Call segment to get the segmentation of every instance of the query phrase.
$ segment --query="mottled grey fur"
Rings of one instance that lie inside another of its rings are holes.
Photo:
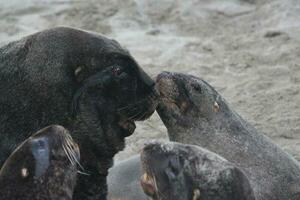
[[[243,170],[249,179],[257,200],[295,200],[300,199],[300,170],[299,163],[291,156],[285,152],[268,138],[259,132],[239,115],[229,107],[229,105],[215,89],[207,83],[199,78],[184,74],[164,72],[157,76],[157,86],[162,98],[157,110],[160,116],[167,128],[169,136],[172,141],[176,141],[184,143],[198,145],[220,155]]]
[[[142,152],[141,157],[143,168],[143,172],[147,174],[146,183],[151,185],[155,192],[151,196],[155,200],[190,200],[194,199],[205,200],[255,200],[254,195],[248,179],[243,172],[225,159],[214,153],[197,146],[171,142],[166,143],[151,143],[145,146]],[[147,188],[145,188],[145,192],[147,192]]]

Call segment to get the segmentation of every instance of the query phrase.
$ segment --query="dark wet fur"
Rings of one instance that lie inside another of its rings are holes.
[[[21,144],[13,153],[5,163],[0,172],[0,193],[1,199],[10,200],[49,200],[58,199],[71,200],[76,182],[76,178],[80,160],[79,155],[79,150],[67,131],[63,127],[55,126],[50,126],[40,131]],[[37,165],[43,165],[43,158],[38,159],[35,157],[35,153],[40,153],[43,157],[44,144],[49,148],[49,162],[45,167],[43,173],[37,174]],[[28,174],[25,178],[20,171],[25,168]],[[33,142],[35,140],[39,140],[41,139],[40,143]]]
[[[107,169],[112,165],[112,156],[124,147],[124,137],[130,135],[119,123],[131,118],[135,120],[143,120],[153,113],[156,105],[153,90],[154,83],[143,71],[129,53],[116,42],[102,36],[70,28],[59,27],[34,34],[0,48],[0,166],[15,148],[30,135],[34,132],[50,124],[60,124],[69,129],[82,151],[82,162],[85,169],[90,172],[91,176],[79,176],[78,190],[76,189],[74,199],[105,199],[106,193],[106,181]],[[113,79],[112,72],[119,67],[125,72]],[[77,76],[75,72],[79,66],[83,69]],[[122,113],[121,108],[127,108]],[[136,106],[136,110],[132,110]]]

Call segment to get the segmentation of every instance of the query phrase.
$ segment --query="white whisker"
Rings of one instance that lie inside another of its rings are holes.
[[[66,149],[63,143],[62,147],[64,151],[67,156],[69,161],[70,161],[72,165],[75,165],[73,160],[71,158],[68,151]]]
[[[78,169],[77,173],[80,174],[89,176],[91,175],[85,172],[79,171]]]

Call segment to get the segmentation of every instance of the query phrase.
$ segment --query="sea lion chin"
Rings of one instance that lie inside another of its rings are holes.
[[[27,200],[31,199],[40,200],[67,199],[71,200],[76,182],[76,178],[80,159],[80,155],[78,146],[64,127],[56,125],[51,125],[39,131],[30,137],[21,144],[17,148],[6,161],[0,171],[0,193],[1,199],[18,200]]]
[[[220,199],[225,200],[254,200],[255,198],[248,179],[241,170],[223,158],[211,152],[196,146],[171,142],[163,143],[156,143],[147,144],[143,149],[141,155],[141,160],[143,172],[141,179],[141,184],[146,194],[155,200],[199,200],[216,200]]]

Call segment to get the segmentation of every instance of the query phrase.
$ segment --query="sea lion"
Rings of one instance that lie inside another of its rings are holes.
[[[0,171],[0,193],[1,199],[10,200],[71,200],[76,181],[77,169],[80,159],[79,148],[70,135],[67,130],[60,126],[56,125],[52,125],[39,131],[30,137],[17,147],[15,151],[11,154],[4,164]]]
[[[228,160],[244,171],[246,175],[249,179],[257,200],[293,200],[300,199],[300,170],[299,163],[292,157],[275,144],[267,137],[261,134],[234,111],[230,108],[228,104],[216,90],[206,82],[199,78],[189,75],[177,73],[163,72],[157,76],[156,84],[161,97],[161,100],[158,106],[157,111],[167,129],[170,140],[190,144],[198,145],[216,153]]]
[[[143,175],[141,178],[141,184],[146,194],[150,196],[154,200],[228,200],[254,200],[255,198],[249,182],[247,178],[241,170],[223,158],[212,152],[206,150],[197,146],[181,144],[179,143],[170,142],[166,143],[151,143],[145,146],[141,154],[141,159],[143,171]]]
[[[81,149],[81,161],[85,170],[89,172],[90,176],[79,175],[77,187],[74,194],[74,199],[105,199],[106,193],[106,177],[108,169],[112,164],[112,159],[116,152],[124,148],[124,138],[133,133],[135,126],[134,121],[147,119],[155,110],[157,103],[157,95],[154,87],[155,83],[140,67],[128,51],[123,48],[115,41],[100,35],[66,27],[59,27],[42,31],[8,44],[0,49],[0,150],[0,166],[20,142],[24,141],[30,134],[50,124],[60,124],[68,129],[72,134],[73,139],[77,142]]]

